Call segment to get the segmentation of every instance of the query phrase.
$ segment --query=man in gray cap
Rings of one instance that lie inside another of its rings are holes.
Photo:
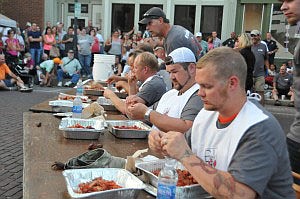
[[[194,54],[197,61],[200,57],[201,47],[194,35],[189,31],[182,26],[176,25],[171,26],[163,10],[157,7],[152,7],[143,15],[143,19],[139,21],[139,25],[146,25],[146,30],[150,32],[152,36],[157,37],[161,37],[165,38],[164,43],[164,47],[166,51],[167,55],[176,49],[182,47],[186,47],[190,49]]]
[[[251,34],[251,39],[253,44],[251,48],[251,50],[253,53],[255,57],[255,62],[253,74],[253,79],[255,92],[257,92],[261,97],[261,104],[264,105],[264,92],[265,78],[264,80],[265,74],[265,69],[269,69],[268,52],[267,48],[265,44],[261,43],[260,35],[260,31],[256,30],[252,30],[250,36]]]

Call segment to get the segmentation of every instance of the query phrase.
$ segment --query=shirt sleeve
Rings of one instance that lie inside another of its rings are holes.
[[[197,95],[198,89],[190,98],[187,102],[181,113],[181,119],[186,120],[194,121],[195,118],[199,112],[203,107],[203,103],[199,96]]]

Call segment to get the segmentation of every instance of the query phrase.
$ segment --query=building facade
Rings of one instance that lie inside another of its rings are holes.
[[[264,32],[271,31],[273,7],[279,3],[277,0],[153,0],[150,2],[147,0],[77,0],[81,5],[81,12],[78,18],[78,25],[81,27],[87,26],[88,20],[92,20],[94,26],[99,27],[105,39],[109,37],[113,29],[118,28],[125,32],[129,31],[134,27],[135,31],[144,29],[138,26],[138,22],[146,11],[153,6],[161,7],[164,11],[171,24],[178,24],[184,26],[193,33],[201,31],[205,37],[213,31],[217,31],[219,37],[223,40],[229,37],[232,31],[239,33],[244,32],[248,32],[255,28]],[[21,1],[13,0],[1,0],[4,2],[1,6],[3,14],[13,19],[17,20],[23,29],[27,21],[32,22],[36,22],[41,28],[45,27],[45,22],[50,21],[53,25],[57,22],[64,22],[66,28],[74,23],[75,0],[25,0]]]

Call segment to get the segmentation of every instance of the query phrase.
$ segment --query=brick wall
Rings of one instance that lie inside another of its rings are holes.
[[[19,23],[21,28],[23,29],[28,21],[38,23],[36,24],[42,28],[44,27],[44,9],[45,3],[44,5],[44,0],[2,0],[1,3],[1,8],[0,12],[10,18],[15,20]]]

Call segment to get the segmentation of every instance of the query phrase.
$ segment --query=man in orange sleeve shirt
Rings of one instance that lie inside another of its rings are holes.
[[[3,90],[16,90],[14,86],[16,84],[21,88],[20,90],[28,89],[24,86],[24,82],[21,79],[21,78],[17,76],[13,73],[11,71],[7,65],[6,66],[5,59],[5,55],[1,54],[0,55],[0,89]],[[10,78],[6,78],[6,75],[10,76]]]

